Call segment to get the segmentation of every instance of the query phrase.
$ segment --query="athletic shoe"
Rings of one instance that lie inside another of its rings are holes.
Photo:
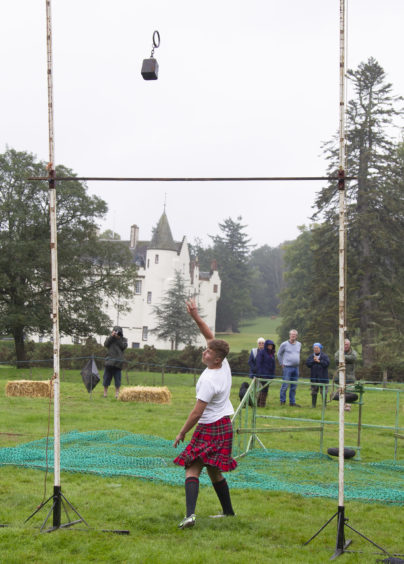
[[[301,405],[300,404],[294,403],[295,404],[290,404],[290,407],[294,407],[301,408]]]
[[[192,516],[186,517],[184,518],[178,526],[178,528],[183,529],[193,527],[195,524],[196,518],[195,514],[190,515]]]
[[[219,514],[215,515],[210,515],[209,517],[214,519],[218,518],[229,517],[229,516],[233,517],[236,515],[234,514]]]
[[[282,406],[286,405],[286,402],[282,401],[280,403],[281,407]]]

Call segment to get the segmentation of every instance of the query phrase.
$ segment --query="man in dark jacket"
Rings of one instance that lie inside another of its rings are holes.
[[[264,348],[258,351],[256,361],[256,378],[273,379],[275,376],[275,345],[273,341],[269,339],[265,341]],[[265,407],[268,391],[269,384],[265,383],[264,386],[259,393],[257,405],[259,407]]]
[[[312,408],[316,408],[317,397],[320,386],[318,384],[328,384],[329,380],[328,371],[329,362],[329,357],[322,351],[323,347],[318,341],[313,346],[313,353],[306,359],[306,364],[311,370],[311,386]],[[328,386],[321,386],[323,398],[327,397]]]
[[[123,332],[121,327],[115,326],[110,336],[105,340],[104,345],[108,350],[108,353],[105,360],[105,366],[103,378],[104,392],[104,397],[107,397],[108,388],[113,378],[115,383],[115,397],[118,398],[121,384],[121,371],[123,363],[123,352],[127,347],[127,339],[123,337]]]

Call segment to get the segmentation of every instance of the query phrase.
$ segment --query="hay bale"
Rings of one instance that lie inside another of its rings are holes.
[[[48,397],[53,397],[53,387],[50,380],[44,381],[20,380],[14,381],[8,381],[6,385],[5,392],[6,396],[23,397],[32,397],[36,398],[43,397],[50,398]]]
[[[171,393],[167,387],[156,387],[136,386],[131,387],[125,387],[120,391],[118,399],[122,401],[129,401],[153,403],[168,404],[171,400]]]

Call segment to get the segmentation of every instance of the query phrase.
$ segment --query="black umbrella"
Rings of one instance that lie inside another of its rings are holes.
[[[93,358],[88,360],[88,361],[84,367],[81,371],[83,382],[88,392],[91,393],[100,380],[98,371],[97,366]]]

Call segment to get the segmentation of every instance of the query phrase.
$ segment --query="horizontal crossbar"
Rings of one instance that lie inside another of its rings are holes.
[[[76,180],[81,181],[113,181],[136,182],[220,182],[275,181],[340,181],[341,179],[335,176],[280,177],[74,177],[56,177],[29,177],[28,180],[39,181],[72,181]],[[357,176],[347,176],[343,180],[358,180]]]
[[[257,433],[274,432],[305,431],[321,431],[323,427],[267,427],[265,428],[260,428],[252,429],[254,428],[237,429],[236,432],[238,434],[246,434]]]

